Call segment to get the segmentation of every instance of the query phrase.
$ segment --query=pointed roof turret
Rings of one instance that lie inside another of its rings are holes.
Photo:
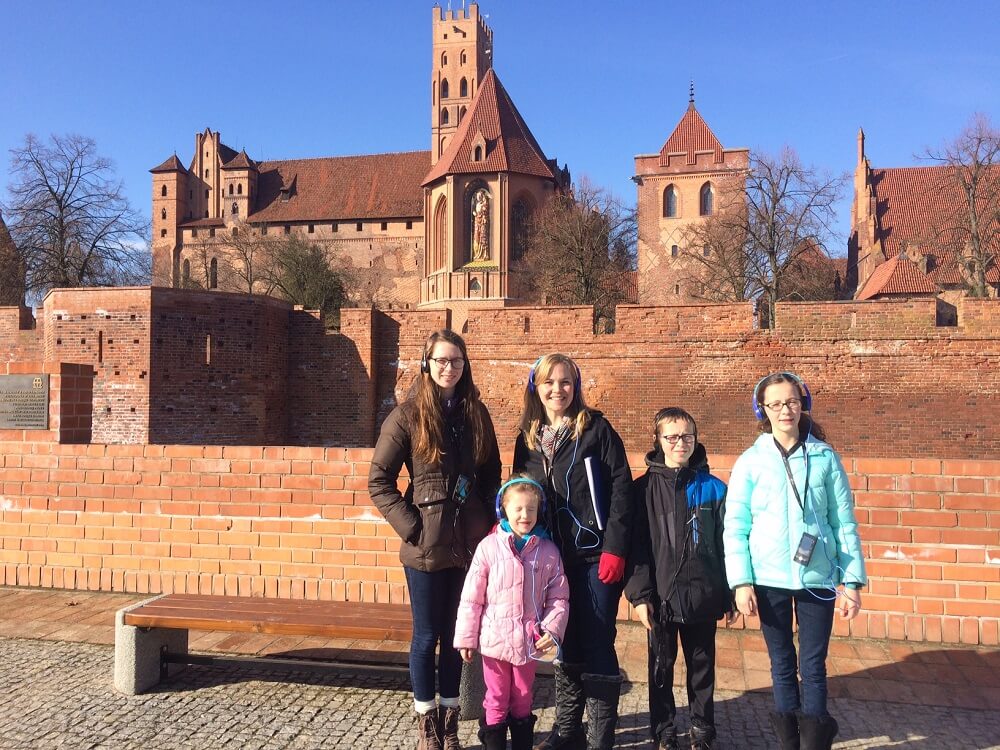
[[[222,169],[256,169],[257,167],[255,162],[249,158],[244,149],[240,149],[242,150],[231,160],[222,167]]]
[[[494,172],[511,172],[556,179],[543,152],[496,75],[491,68],[486,74],[467,113],[448,147],[423,180],[424,186],[448,174]],[[478,161],[476,157],[476,146],[480,147]]]
[[[187,170],[182,164],[175,153],[159,165],[149,170],[152,173],[174,172],[172,171],[186,172]]]
[[[669,154],[683,153],[687,154],[687,164],[695,164],[695,151],[712,151],[716,162],[722,162],[722,145],[695,107],[694,98],[694,86],[692,81],[689,92],[689,102],[687,110],[660,151],[660,164],[664,166],[669,165]]]

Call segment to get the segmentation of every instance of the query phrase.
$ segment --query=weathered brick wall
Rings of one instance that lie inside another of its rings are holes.
[[[92,435],[92,409],[94,370],[91,366],[57,362],[19,361],[0,364],[0,374],[13,375],[49,375],[48,429],[42,430],[18,429],[0,429],[0,441],[34,441],[81,444],[90,442]],[[0,482],[0,490],[5,491]]]
[[[42,359],[41,330],[35,328],[33,315],[30,308],[24,307],[0,307],[0,361],[7,362],[29,360],[37,360]]]
[[[371,449],[280,447],[90,445],[77,446],[21,441],[0,443],[0,580],[1,584],[147,593],[177,591],[319,599],[405,602],[405,580],[398,562],[399,539],[371,505],[366,488]],[[850,625],[837,620],[838,633],[869,637],[997,645],[1000,616],[1000,461],[967,461],[932,458],[878,460],[845,458],[855,495],[872,585],[864,594],[865,612]],[[725,479],[734,456],[712,455],[712,464]],[[631,455],[633,466],[641,466],[641,455]]]

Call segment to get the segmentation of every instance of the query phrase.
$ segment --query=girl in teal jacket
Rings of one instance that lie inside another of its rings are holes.
[[[783,749],[829,750],[838,724],[827,712],[826,656],[836,609],[844,619],[854,619],[860,610],[860,588],[867,582],[848,479],[836,452],[825,442],[822,429],[808,416],[812,399],[804,382],[792,373],[776,373],[761,379],[754,391],[754,410],[763,433],[737,461],[730,476],[724,527],[726,573],[738,610],[746,616],[759,616],[771,663],[775,708],[772,719]],[[798,625],[799,654],[793,640],[793,612]]]

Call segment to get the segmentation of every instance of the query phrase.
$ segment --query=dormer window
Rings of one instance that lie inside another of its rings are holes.
[[[474,162],[481,162],[483,159],[483,148],[481,145],[477,145],[474,150]]]

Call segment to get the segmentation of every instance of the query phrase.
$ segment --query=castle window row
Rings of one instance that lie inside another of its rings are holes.
[[[671,183],[664,189],[662,199],[662,215],[666,218],[677,218],[681,215],[680,208],[680,198],[678,189]],[[711,182],[704,182],[699,191],[699,216],[708,216],[714,214],[714,205],[715,191]]]

